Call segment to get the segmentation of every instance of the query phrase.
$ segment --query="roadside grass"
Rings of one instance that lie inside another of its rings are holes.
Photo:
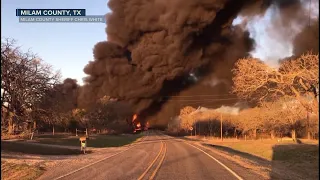
[[[20,141],[16,142],[5,141],[1,141],[1,150],[3,151],[14,152],[18,152],[28,154],[48,155],[73,155],[82,153],[78,150],[74,149],[63,148],[57,147],[53,147],[43,146],[33,143],[24,143]]]
[[[301,144],[293,144],[289,145],[277,145],[273,147],[273,156],[272,160],[287,161],[289,161],[295,163],[301,163],[307,161],[312,162],[310,161],[314,161],[318,162],[319,160],[319,146],[315,145]]]
[[[2,160],[1,161],[1,179],[6,180],[14,180],[18,179],[25,180],[31,180],[36,179],[41,176],[44,172],[44,169],[38,166],[33,166],[25,164],[20,164],[10,163],[6,161]]]
[[[280,168],[284,166],[289,170],[290,170],[298,174],[306,179],[319,179],[319,145],[311,144],[278,144],[274,146],[273,145],[272,167],[273,171]]]
[[[81,154],[80,150],[80,146],[79,137],[62,134],[56,135],[41,135],[34,138],[33,142],[27,142],[30,140],[24,141],[25,140],[9,141],[1,141],[1,150],[9,152],[18,152],[27,154],[48,155],[76,155]],[[138,140],[143,134],[136,134],[134,135],[100,135],[90,136],[87,142],[88,147],[100,148],[109,147],[118,147],[126,145],[134,142]],[[44,146],[46,145],[72,146],[79,148],[58,147],[54,146]],[[88,153],[92,153],[89,150]]]
[[[211,141],[209,142],[215,145],[219,145],[221,147],[219,148],[228,147],[238,151],[243,152],[250,154],[256,155],[257,156],[268,160],[272,160],[273,151],[272,148],[274,144],[274,142],[266,141],[261,142],[257,140],[255,141],[252,140],[248,141],[243,141],[227,142]]]
[[[37,138],[46,139],[47,138],[51,139],[52,138],[65,138],[69,136],[68,134],[54,134],[56,135],[48,134],[43,134],[35,136]]]
[[[254,140],[242,141],[244,140],[227,141],[211,140],[210,143],[216,145],[228,147],[233,149],[239,151],[247,153],[269,160],[291,161],[295,162],[301,160],[319,159],[318,153],[319,151],[319,145],[312,143],[303,144],[298,144],[292,141],[277,142],[276,140]]]
[[[279,142],[275,139],[273,140],[269,139],[257,140],[250,140],[244,141],[246,140],[230,139],[225,139],[222,141],[219,139],[212,139],[208,138],[204,141],[216,147],[216,148],[223,149],[223,147],[229,147],[224,149],[226,150],[231,149],[260,157],[270,161],[273,160],[286,160],[295,161],[304,157],[307,159],[312,158],[318,158],[319,147],[319,143],[315,140],[299,139],[300,143],[293,142],[292,140],[286,139]],[[190,137],[183,137],[188,140],[197,141],[201,138]],[[277,150],[276,155],[273,151]],[[274,149],[277,145],[278,149]],[[203,140],[205,139],[200,139]]]
[[[282,172],[287,172],[291,171],[302,177],[306,179],[319,179],[319,145],[317,141],[304,140],[300,140],[300,144],[289,140],[280,142],[276,140],[267,139],[261,140],[248,140],[224,139],[224,141],[219,140],[215,139],[206,139],[204,145],[208,145],[214,148],[244,157],[255,161],[261,158],[270,162],[272,170],[271,175],[280,169],[285,170]],[[281,176],[287,176],[284,174],[280,173]]]
[[[132,143],[142,136],[141,134],[137,134],[133,135],[102,135],[90,136],[88,140],[87,141],[87,146],[90,147],[98,148],[109,147],[118,147],[126,145]],[[80,147],[79,137],[73,136],[62,135],[58,136],[51,136],[45,135],[47,136],[39,136],[35,138],[36,142],[42,144],[58,145],[67,146],[78,146]]]

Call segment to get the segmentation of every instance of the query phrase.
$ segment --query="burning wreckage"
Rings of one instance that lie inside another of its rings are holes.
[[[138,115],[136,114],[134,114],[131,121],[128,121],[128,124],[132,127],[133,133],[135,133],[143,131],[147,131],[149,127],[149,123],[148,122],[144,123],[141,123],[138,118]]]
[[[107,95],[118,99],[130,105],[132,110],[135,114],[129,123],[134,127],[134,131],[145,129],[146,121],[155,126],[166,126],[172,117],[178,115],[181,107],[189,104],[173,98],[173,96],[193,96],[197,94],[208,94],[216,96],[221,96],[229,92],[232,86],[232,69],[236,60],[247,56],[260,45],[251,37],[255,36],[245,28],[255,19],[264,16],[269,9],[275,9],[274,14],[280,17],[270,24],[271,30],[285,38],[288,32],[280,32],[276,30],[291,29],[292,24],[299,23],[302,32],[294,37],[288,37],[293,45],[293,54],[297,55],[313,47],[313,41],[308,41],[308,47],[304,45],[307,39],[317,39],[305,31],[314,30],[318,33],[318,19],[310,22],[309,28],[302,30],[308,25],[309,13],[303,13],[308,0],[221,0],[217,1],[209,0],[150,0],[146,1],[140,0],[109,0],[108,5],[111,11],[107,16],[107,24],[106,28],[107,40],[96,44],[93,50],[94,60],[88,63],[83,71],[88,75],[84,80],[84,84],[78,99],[81,106],[90,106],[95,100]],[[239,101],[236,99],[228,102],[216,100],[212,108],[231,105]],[[233,21],[240,16],[244,20],[239,24],[234,26]],[[319,48],[313,48],[317,53]]]

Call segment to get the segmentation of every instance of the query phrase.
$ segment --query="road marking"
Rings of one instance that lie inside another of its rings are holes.
[[[239,180],[243,180],[243,178],[242,178],[237,174],[221,162],[206,152],[199,148],[189,143],[184,141],[184,140],[181,141],[197,149],[205,154],[214,160],[222,166],[227,170]]]
[[[165,142],[164,145],[164,152],[163,156],[155,170],[149,179],[149,180],[153,180],[156,174],[159,170],[164,160],[166,155],[167,147],[165,146],[167,146]]]
[[[98,163],[105,160],[115,156],[129,150],[130,149],[131,149],[138,145],[139,144],[133,143],[131,144],[128,146],[127,146],[128,148],[122,151],[107,157],[100,160],[92,163],[80,168],[73,171],[69,173],[58,177],[53,180],[55,180],[60,179],[64,177],[68,176],[77,172],[83,169]]]
[[[149,166],[144,172],[138,179],[139,180],[143,179],[143,178],[147,173],[156,161],[159,157],[161,153],[163,150],[164,143],[161,141],[161,147],[159,152],[157,156],[156,157]]]
[[[134,148],[136,146],[132,146],[128,148],[127,149],[112,155],[107,157],[100,160],[87,165],[71,172],[67,174],[60,176],[56,178],[55,179],[55,180],[60,179],[64,177],[68,176],[77,172],[83,169],[98,163],[105,160],[115,156],[129,150],[130,149]]]

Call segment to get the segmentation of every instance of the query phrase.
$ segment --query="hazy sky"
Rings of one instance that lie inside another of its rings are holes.
[[[92,54],[92,49],[95,44],[100,41],[106,40],[105,25],[104,23],[18,23],[19,20],[15,13],[17,8],[26,9],[38,9],[42,8],[59,9],[86,9],[86,15],[103,15],[110,11],[107,6],[107,0],[96,0],[92,1],[86,0],[8,0],[2,0],[1,15],[1,25],[2,37],[7,37],[16,39],[21,47],[23,51],[27,51],[29,48],[46,62],[54,66],[56,70],[60,69],[64,78],[69,77],[77,79],[79,83],[82,83],[82,78],[86,75],[82,72],[84,67],[88,62],[88,61],[93,59]]]

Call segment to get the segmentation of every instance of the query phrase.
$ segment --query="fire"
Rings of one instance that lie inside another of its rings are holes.
[[[137,118],[137,114],[134,114],[132,120],[133,123]]]
[[[144,129],[146,132],[148,130],[149,126],[149,122],[146,122]]]
[[[134,129],[133,131],[134,133],[138,131],[145,130],[149,129],[146,127],[148,126],[145,126],[143,127],[144,124],[140,124],[142,123],[140,121],[139,123],[138,116],[137,114],[134,114],[132,118],[132,124]]]

